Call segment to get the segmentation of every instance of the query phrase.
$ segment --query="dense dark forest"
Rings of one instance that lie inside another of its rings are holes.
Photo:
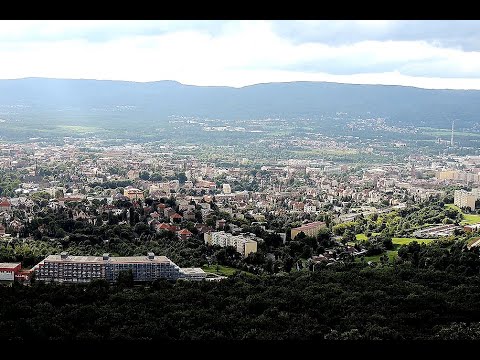
[[[315,272],[302,271],[289,274],[262,276],[250,276],[239,273],[221,282],[185,282],[172,283],[162,280],[146,285],[133,285],[125,276],[118,283],[110,285],[102,280],[83,285],[62,285],[34,282],[31,287],[15,284],[11,287],[0,287],[0,340],[71,340],[75,341],[136,340],[303,340],[320,341],[341,340],[480,340],[480,263],[478,255],[455,245],[444,254],[440,248],[422,246],[414,243],[402,248],[400,263],[372,268],[360,263],[349,263]]]

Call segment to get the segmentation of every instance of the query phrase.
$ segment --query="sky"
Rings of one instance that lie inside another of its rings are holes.
[[[240,87],[258,83],[301,81],[325,81],[345,83],[404,85],[435,89],[480,89],[480,20],[250,20],[28,20],[0,20],[0,79],[32,77],[143,81],[175,80],[184,84]]]

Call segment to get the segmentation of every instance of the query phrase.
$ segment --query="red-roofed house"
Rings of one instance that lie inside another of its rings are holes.
[[[173,213],[175,214],[170,215],[170,221],[173,223],[180,223],[182,221],[183,217],[177,213]]]
[[[166,223],[161,223],[157,225],[156,226],[156,230],[159,231],[171,231],[171,225]]]
[[[3,198],[1,202],[0,203],[0,211],[9,211],[11,208],[11,204],[7,198]]]
[[[193,235],[188,229],[183,229],[177,232],[177,235],[181,240],[185,240],[189,238]]]

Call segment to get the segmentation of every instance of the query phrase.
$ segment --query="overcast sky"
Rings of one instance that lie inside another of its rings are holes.
[[[331,81],[335,82],[408,85],[427,88],[480,89],[480,21],[474,20],[384,20],[260,21],[237,20],[233,21],[112,20],[26,21],[0,20],[0,78],[7,79],[31,77],[77,78],[140,81],[176,80],[184,84],[242,86],[265,82],[300,81]]]

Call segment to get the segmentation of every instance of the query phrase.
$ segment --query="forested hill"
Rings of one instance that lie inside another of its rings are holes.
[[[321,115],[332,116],[339,112],[362,117],[386,117],[391,124],[425,126],[448,128],[454,119],[457,128],[468,128],[477,123],[480,112],[480,90],[429,90],[411,87],[375,85],[359,85],[319,82],[302,82],[258,84],[241,88],[192,86],[172,81],[141,83],[120,81],[26,78],[14,80],[0,80],[0,119],[8,121],[58,121],[65,119],[87,121],[164,121],[171,115],[232,119],[255,119],[269,117],[293,118],[300,117],[320,118]]]

